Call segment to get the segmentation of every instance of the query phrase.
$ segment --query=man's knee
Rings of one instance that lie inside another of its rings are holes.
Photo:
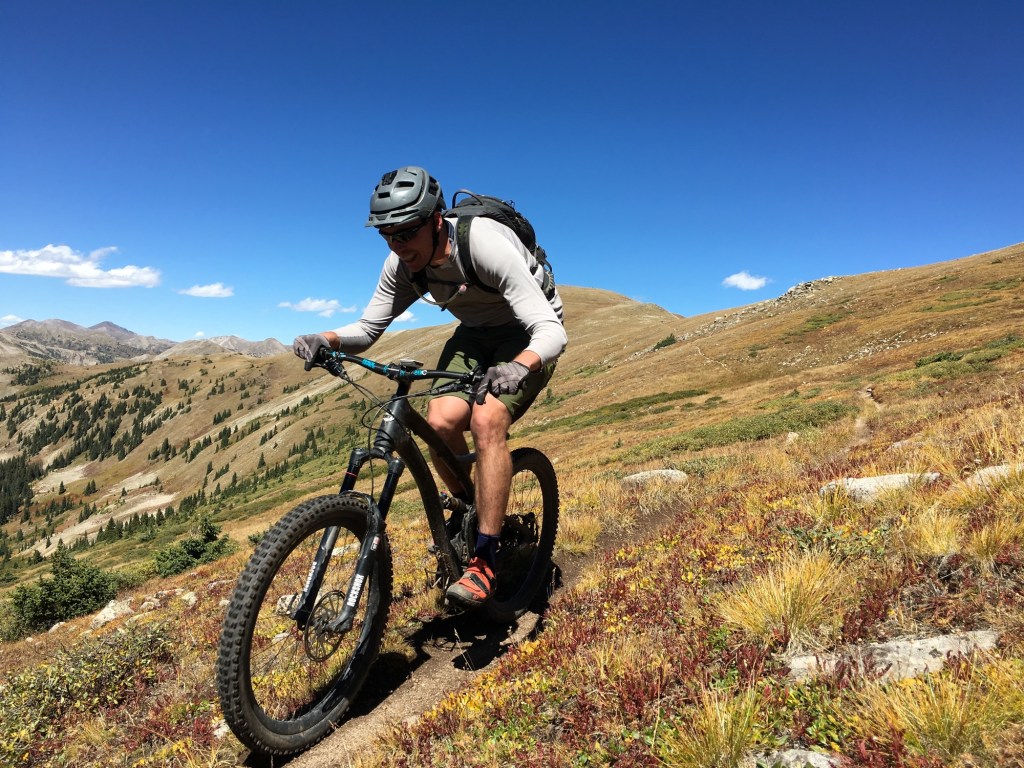
[[[511,422],[511,417],[506,407],[496,399],[492,400],[488,399],[488,404],[494,404],[489,407],[478,406],[473,409],[470,426],[474,441],[478,448],[486,444],[505,444]]]
[[[470,409],[468,404],[458,398],[438,398],[429,402],[426,419],[429,425],[440,434],[446,435],[465,432],[469,426],[470,416]]]

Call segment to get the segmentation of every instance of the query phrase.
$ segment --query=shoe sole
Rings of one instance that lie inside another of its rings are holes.
[[[486,604],[491,598],[482,599],[456,591],[450,590],[446,592],[446,597],[449,602],[465,609],[476,609]]]

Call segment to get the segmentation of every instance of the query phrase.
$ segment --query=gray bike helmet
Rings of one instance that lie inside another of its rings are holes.
[[[439,184],[424,168],[413,166],[408,166],[386,173],[374,190],[370,203],[370,214],[365,226],[370,227],[392,226],[423,219],[438,210],[444,209],[445,205],[443,194]]]

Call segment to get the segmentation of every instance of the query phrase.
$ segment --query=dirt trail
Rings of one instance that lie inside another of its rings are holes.
[[[471,614],[442,617],[425,624],[407,639],[417,653],[414,661],[384,657],[378,660],[345,721],[334,734],[310,750],[290,759],[249,757],[246,766],[304,768],[346,768],[354,764],[355,756],[372,746],[376,738],[396,724],[414,721],[436,704],[449,692],[468,682],[493,665],[508,649],[535,635],[540,628],[540,615],[528,612],[515,625],[494,625]],[[556,593],[572,586],[578,579],[589,558],[557,558],[559,586]]]
[[[851,447],[864,445],[870,442],[871,432],[867,417],[862,414],[857,417],[854,426],[854,433]],[[861,397],[869,401],[874,407],[876,411],[881,411],[883,407],[880,400],[874,393],[873,387],[868,387],[860,393]]]

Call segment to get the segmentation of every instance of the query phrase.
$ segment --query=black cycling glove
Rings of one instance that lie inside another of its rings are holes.
[[[305,371],[311,370],[321,348],[326,348],[330,351],[330,345],[325,336],[321,334],[306,334],[308,335],[297,336],[293,342],[293,351],[295,355],[301,358],[305,361]]]
[[[528,367],[515,361],[489,367],[475,389],[474,396],[476,404],[483,404],[488,392],[496,396],[504,394],[513,394],[521,389],[530,372]]]

